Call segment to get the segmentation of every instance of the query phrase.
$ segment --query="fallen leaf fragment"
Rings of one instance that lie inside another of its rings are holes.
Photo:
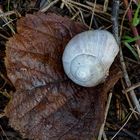
[[[68,41],[77,34],[87,29],[85,26],[79,23],[72,21],[66,17],[62,17],[51,13],[46,15],[42,13],[37,13],[33,15],[29,14],[19,20],[17,24],[17,34],[10,38],[7,44],[5,64],[6,64],[7,74],[9,78],[12,82],[16,89],[16,92],[12,93],[12,98],[5,110],[5,114],[9,119],[10,125],[21,133],[23,137],[38,140],[90,140],[97,137],[100,127],[103,121],[107,92],[113,87],[120,77],[120,72],[117,67],[113,66],[111,69],[110,74],[105,83],[96,87],[88,88],[81,87],[73,83],[64,73],[61,60],[63,51]]]

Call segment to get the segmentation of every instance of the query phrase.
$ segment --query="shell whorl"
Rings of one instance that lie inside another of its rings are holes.
[[[70,74],[69,74],[72,78],[72,80],[76,83],[80,85],[87,86],[85,87],[92,86],[93,84],[95,85],[101,81],[103,75],[101,74],[103,70],[102,64],[100,64],[100,63],[97,59],[97,58],[91,55],[86,54],[82,54],[77,56],[72,60],[70,68]],[[94,66],[94,70],[93,68]],[[96,84],[95,82],[96,80]]]
[[[92,30],[84,32],[83,32],[77,35],[73,38],[70,41],[67,45],[64,51],[62,59],[63,63],[64,70],[68,77],[77,84],[87,87],[95,86],[100,83],[105,79],[108,74],[109,69],[115,58],[119,50],[119,48],[112,34],[107,31],[103,30]]]

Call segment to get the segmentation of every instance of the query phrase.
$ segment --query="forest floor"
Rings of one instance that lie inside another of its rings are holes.
[[[7,76],[5,65],[4,63],[6,44],[9,38],[13,36],[16,32],[16,24],[17,20],[24,16],[28,13],[33,13],[39,11],[46,13],[49,12],[53,12],[59,14],[63,16],[67,16],[74,21],[78,21],[88,26],[89,29],[105,29],[111,32],[116,31],[114,34],[120,46],[120,51],[119,56],[120,62],[120,66],[123,73],[123,76],[115,86],[113,91],[109,95],[108,101],[110,103],[106,111],[107,116],[105,120],[102,139],[107,140],[111,139],[122,140],[140,140],[140,102],[139,104],[140,96],[140,2],[137,0],[120,0],[122,1],[116,0],[63,0],[1,0],[0,3],[0,140],[23,140],[18,132],[17,132],[12,128],[8,125],[8,119],[3,114],[4,109],[8,103],[9,99],[9,93],[15,90],[13,86]]]

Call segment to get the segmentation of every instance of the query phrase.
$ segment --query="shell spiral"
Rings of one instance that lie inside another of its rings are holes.
[[[62,58],[64,70],[67,75],[71,80],[77,84],[82,86],[89,87],[95,86],[104,81],[108,74],[109,70],[110,67],[119,51],[119,48],[115,39],[111,33],[105,30],[89,30],[91,31],[86,31],[79,34],[70,40],[65,49]]]

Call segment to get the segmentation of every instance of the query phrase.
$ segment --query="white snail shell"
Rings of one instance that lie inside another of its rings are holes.
[[[63,63],[64,70],[67,75],[71,80],[77,84],[82,86],[89,87],[95,86],[104,81],[108,74],[109,70],[109,69],[115,58],[119,50],[119,47],[115,39],[111,33],[105,30],[89,30],[91,31],[86,31],[79,34],[72,38],[65,48],[62,59]]]

